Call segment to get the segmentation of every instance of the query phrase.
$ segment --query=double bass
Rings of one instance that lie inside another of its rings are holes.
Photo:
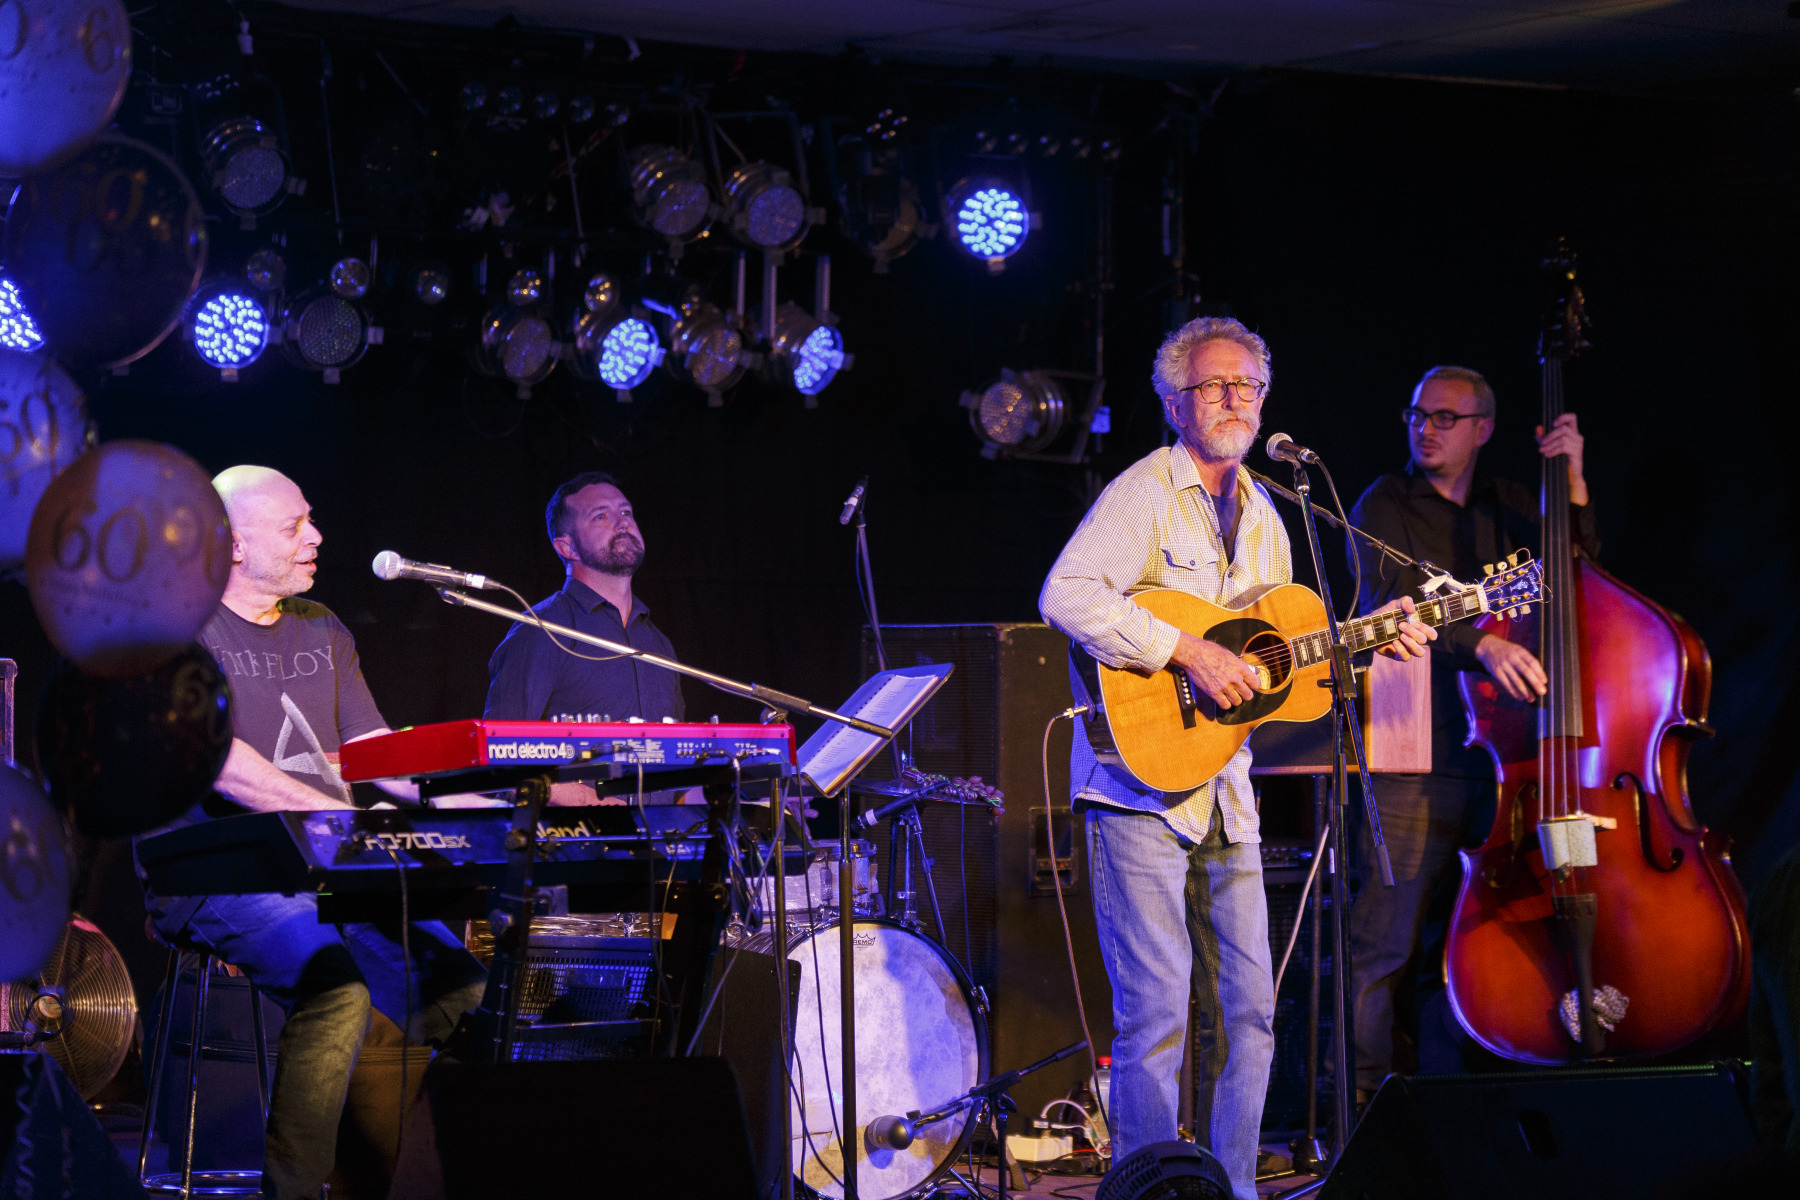
[[[1567,459],[1545,459],[1541,499],[1544,599],[1535,613],[1481,618],[1479,628],[1535,650],[1547,674],[1547,693],[1536,705],[1512,701],[1487,675],[1463,674],[1461,685],[1474,743],[1487,748],[1497,768],[1498,800],[1495,822],[1482,846],[1462,852],[1463,876],[1447,941],[1446,975],[1455,1016],[1477,1042],[1507,1059],[1542,1064],[1650,1058],[1673,1051],[1743,1014],[1751,984],[1745,896],[1728,860],[1728,840],[1700,824],[1686,794],[1686,761],[1693,741],[1712,732],[1706,723],[1712,667],[1702,640],[1683,619],[1622,583],[1581,554],[1571,537]],[[1560,243],[1545,264],[1557,291],[1540,343],[1545,430],[1563,414],[1563,363],[1584,345],[1585,316],[1571,253]]]

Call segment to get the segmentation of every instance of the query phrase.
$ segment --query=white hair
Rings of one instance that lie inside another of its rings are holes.
[[[1250,352],[1258,361],[1266,383],[1271,381],[1272,367],[1269,350],[1263,339],[1234,318],[1202,317],[1190,321],[1167,337],[1158,350],[1152,374],[1153,384],[1159,397],[1172,395],[1187,384],[1186,378],[1192,353],[1203,343],[1215,340],[1231,341]]]

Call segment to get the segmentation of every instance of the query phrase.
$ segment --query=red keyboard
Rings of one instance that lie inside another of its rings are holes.
[[[343,778],[348,782],[447,775],[493,767],[611,765],[642,767],[647,772],[722,764],[742,754],[746,763],[775,762],[797,764],[796,738],[792,725],[620,722],[594,723],[464,720],[408,728],[342,745],[339,758]]]

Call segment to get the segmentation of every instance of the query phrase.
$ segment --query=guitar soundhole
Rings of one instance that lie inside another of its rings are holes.
[[[1274,632],[1261,632],[1251,636],[1240,657],[1258,674],[1258,689],[1266,693],[1282,686],[1292,673],[1292,657],[1287,643]]]

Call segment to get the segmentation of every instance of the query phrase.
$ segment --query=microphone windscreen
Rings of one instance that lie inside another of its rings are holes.
[[[1279,461],[1279,448],[1282,443],[1292,443],[1292,438],[1284,432],[1276,432],[1267,439],[1264,449],[1265,455],[1272,460]]]
[[[385,580],[394,580],[402,577],[402,569],[405,562],[404,558],[393,551],[387,550],[377,554],[372,563],[372,572],[378,577]]]

